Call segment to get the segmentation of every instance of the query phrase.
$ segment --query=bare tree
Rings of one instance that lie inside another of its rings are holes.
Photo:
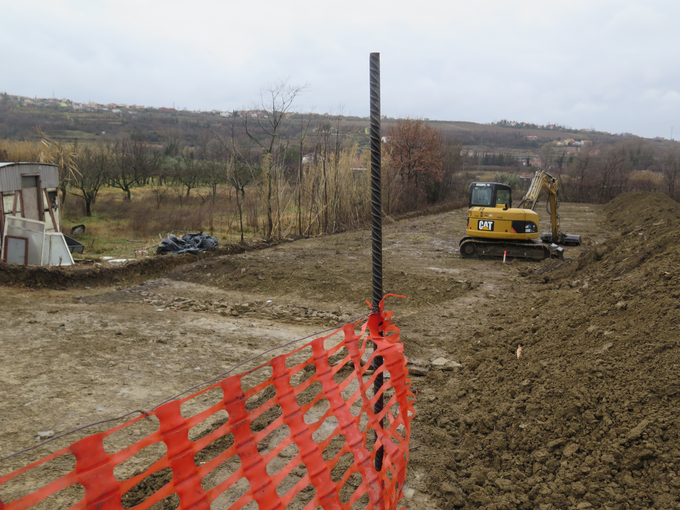
[[[332,127],[331,122],[323,122],[318,129],[319,139],[318,148],[315,152],[315,157],[320,158],[321,168],[321,208],[323,215],[322,229],[325,233],[329,231],[329,212],[330,207],[328,187],[329,185],[329,166],[331,165],[329,153],[330,151],[330,139]]]
[[[601,159],[597,169],[600,183],[600,200],[605,202],[610,200],[623,191],[630,172],[630,167],[627,155],[624,147],[620,144],[616,144],[608,149]]]
[[[582,147],[578,155],[572,163],[569,169],[569,173],[577,188],[576,196],[576,200],[583,202],[586,201],[589,195],[589,177],[588,173],[592,168],[592,162],[589,149],[588,147]]]
[[[182,156],[178,158],[178,163],[175,168],[175,172],[174,177],[177,184],[182,186],[186,191],[185,196],[188,198],[192,189],[197,188],[201,181],[201,175],[205,161],[197,158],[194,150],[186,148]]]
[[[216,145],[213,149],[215,155],[226,168],[226,182],[233,187],[235,191],[237,210],[239,218],[240,240],[244,243],[243,207],[246,195],[246,189],[259,174],[259,166],[261,162],[255,163],[250,144],[240,142],[237,128],[236,117],[231,118],[230,135],[228,139],[217,133],[213,133]]]
[[[389,128],[386,133],[387,144],[386,144],[390,159],[391,170],[403,180],[412,190],[412,198],[417,199],[418,194],[423,193],[429,204],[436,198],[427,194],[428,183],[441,182],[443,158],[441,152],[441,144],[439,131],[425,124],[420,120],[413,120],[407,119],[398,121],[396,125]]]
[[[301,128],[298,140],[299,144],[299,159],[298,164],[296,197],[297,203],[297,217],[298,235],[301,236],[303,232],[302,227],[302,201],[303,179],[303,171],[305,146],[305,142],[311,121],[311,117],[307,117],[306,122],[304,116],[300,116],[300,124]]]
[[[74,173],[70,183],[71,188],[68,193],[84,198],[86,210],[86,216],[92,217],[92,206],[95,202],[99,191],[101,187],[107,180],[107,174],[112,158],[112,153],[110,147],[104,145],[100,145],[95,147],[86,147],[80,151],[78,158],[78,173]]]
[[[555,157],[553,146],[551,143],[545,143],[541,148],[539,152],[539,158],[541,162],[542,168],[547,171],[552,167],[554,163]]]
[[[678,195],[676,187],[677,183],[680,178],[680,155],[677,148],[673,147],[667,151],[662,160],[662,168],[664,179],[664,183],[668,196],[676,200],[678,199]]]
[[[171,171],[167,169],[170,161],[170,165],[174,165],[174,161],[170,158],[164,158],[162,162],[154,173],[150,178],[151,190],[154,196],[156,202],[157,208],[159,208],[163,200],[170,190],[172,185],[172,180]]]
[[[177,129],[171,129],[164,133],[164,145],[163,149],[166,156],[170,156],[172,157],[180,155],[184,149],[185,145],[181,132]]]
[[[635,139],[626,140],[617,144],[622,152],[624,152],[628,161],[629,165],[632,170],[645,170],[654,165],[655,161],[654,156],[654,148],[650,143],[636,137]]]
[[[288,84],[287,80],[281,80],[275,84],[263,89],[254,123],[247,114],[244,121],[247,137],[263,150],[262,169],[266,216],[265,238],[270,240],[273,234],[274,222],[272,212],[272,201],[273,167],[277,162],[282,152],[280,147],[282,123],[298,95],[304,91],[307,86],[293,86]]]
[[[210,158],[212,159],[205,160],[202,167],[201,177],[202,183],[210,188],[210,195],[212,204],[214,205],[216,201],[217,190],[219,185],[225,183],[228,170],[228,165],[224,160]]]
[[[441,143],[442,166],[441,179],[430,179],[426,181],[424,188],[428,203],[435,203],[445,200],[451,196],[457,188],[460,188],[460,198],[467,197],[467,185],[457,182],[456,178],[463,166],[463,157],[462,155],[463,145],[461,141],[448,136],[442,138]]]
[[[239,217],[240,235],[241,244],[244,242],[243,207],[245,199],[245,190],[252,180],[254,175],[246,163],[233,156],[229,161],[227,167],[227,181],[234,187],[236,196],[237,208]]]
[[[113,147],[115,155],[115,163],[108,183],[113,187],[121,189],[126,195],[127,201],[131,200],[131,188],[145,183],[147,179],[154,174],[161,161],[161,157],[159,153],[155,151],[140,136],[134,135],[129,138],[123,138],[117,141]]]

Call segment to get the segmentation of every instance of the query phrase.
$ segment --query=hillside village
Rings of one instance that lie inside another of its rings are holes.
[[[210,110],[196,110],[178,109],[174,107],[159,107],[120,103],[110,103],[102,104],[92,101],[84,103],[65,98],[32,98],[20,95],[14,95],[3,92],[0,96],[0,104],[14,104],[21,107],[55,108],[83,112],[107,112],[113,114],[121,114],[136,115],[142,112],[180,112],[216,115],[223,117],[236,117],[267,118],[267,111],[259,109],[240,109],[228,111],[214,109]],[[596,133],[592,129],[584,128],[574,129],[552,123],[544,125],[525,122],[502,120],[491,124],[507,128],[561,132],[565,131],[577,133],[581,133],[586,137],[588,133]],[[584,138],[563,138],[557,135],[553,141],[554,146],[576,148],[592,145],[592,141]],[[531,141],[544,141],[551,136],[525,135],[524,139]],[[284,119],[290,119],[301,113],[286,112]],[[665,137],[654,137],[654,141],[667,141]],[[397,120],[386,115],[382,115],[382,120]],[[605,131],[600,131],[596,134],[615,136]],[[315,115],[323,117],[334,117],[329,113]],[[356,117],[367,121],[368,117]],[[635,136],[624,132],[623,136]],[[422,119],[426,122],[430,122],[430,119]],[[570,150],[566,152],[580,152]]]
[[[130,105],[122,103],[112,103],[102,104],[93,102],[82,103],[63,98],[32,98],[25,96],[6,94],[8,93],[0,93],[0,104],[5,103],[13,103],[19,106],[46,107],[60,108],[66,110],[71,110],[85,112],[108,112],[114,114],[125,114],[135,115],[143,111],[174,112],[181,111],[173,107],[158,107],[139,105]],[[199,110],[192,111],[184,109],[183,111],[187,111],[193,113],[214,114],[224,117],[244,117],[261,118],[266,117],[267,113],[266,111],[254,109],[226,111],[216,110],[203,111]],[[284,118],[291,118],[292,113],[287,113]]]

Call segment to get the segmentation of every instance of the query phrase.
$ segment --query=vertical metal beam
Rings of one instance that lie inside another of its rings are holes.
[[[381,112],[380,97],[380,53],[370,53],[370,138],[371,160],[371,198],[372,230],[372,266],[373,300],[374,311],[378,311],[378,305],[383,296],[382,267],[382,219],[381,186],[381,121],[380,116]]]
[[[381,146],[380,91],[380,53],[370,53],[370,136],[371,158],[371,203],[372,225],[372,273],[373,295],[373,313],[379,313],[379,304],[383,296],[382,238],[382,212],[381,189]],[[381,471],[383,463],[384,448],[381,446],[376,452],[374,464],[376,471]],[[379,373],[376,377],[374,384],[374,394],[379,394],[384,382],[383,374]],[[374,403],[374,412],[377,414],[383,411],[383,395]],[[373,368],[377,370],[383,363],[383,358],[377,355],[374,359]],[[381,420],[380,426],[384,429],[384,424]]]

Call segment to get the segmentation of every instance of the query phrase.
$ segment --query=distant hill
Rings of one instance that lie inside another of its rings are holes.
[[[135,105],[76,103],[66,99],[34,99],[2,93],[0,97],[0,139],[21,140],[38,140],[37,125],[48,136],[59,141],[78,141],[84,143],[117,136],[122,133],[134,133],[152,143],[162,144],[170,136],[180,135],[189,145],[197,143],[200,137],[211,131],[227,137],[234,122],[241,122],[245,116],[256,117],[264,114],[255,110],[231,112],[214,111],[208,112],[197,112],[167,108],[153,108]],[[442,136],[459,140],[466,146],[480,151],[535,152],[548,142],[567,140],[588,140],[597,146],[636,137],[628,134],[618,135],[594,131],[574,130],[559,126],[541,126],[503,121],[492,124],[481,124],[463,121],[433,121],[423,120],[440,131]],[[284,136],[292,140],[299,135],[301,126],[309,120],[312,131],[324,124],[330,124],[338,136],[349,137],[362,148],[368,145],[369,118],[292,113],[285,120]],[[384,130],[395,124],[398,119],[386,118],[381,122]],[[655,138],[654,144],[664,145],[670,142]]]

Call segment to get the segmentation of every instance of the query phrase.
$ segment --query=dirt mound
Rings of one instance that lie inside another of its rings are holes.
[[[574,263],[563,264],[543,275],[544,281],[566,282],[573,288],[588,280],[596,280],[600,291],[615,284],[618,289],[603,293],[603,299],[610,300],[626,295],[637,302],[642,302],[655,293],[659,286],[673,288],[678,282],[677,268],[680,251],[680,231],[676,226],[680,220],[680,204],[663,195],[639,192],[621,196],[609,203],[605,210],[608,222],[621,233],[587,252]],[[655,295],[653,301],[657,304],[667,296],[663,294]],[[622,286],[628,290],[621,290]]]
[[[608,216],[608,220],[618,228],[624,230],[635,226],[643,227],[656,226],[660,223],[669,224],[680,219],[680,204],[665,195],[646,192],[636,192],[618,196],[605,206],[605,211]]]
[[[492,326],[477,331],[469,344],[457,383],[452,383],[443,372],[429,373],[427,384],[445,388],[438,397],[417,406],[417,439],[430,446],[428,489],[444,508],[532,509],[575,508],[680,508],[680,418],[676,415],[680,399],[679,363],[680,289],[680,237],[677,229],[680,205],[659,194],[635,193],[619,197],[606,207],[607,221],[622,232],[603,244],[594,246],[576,261],[544,263],[530,273],[531,294],[498,302],[497,309],[489,311]]]

